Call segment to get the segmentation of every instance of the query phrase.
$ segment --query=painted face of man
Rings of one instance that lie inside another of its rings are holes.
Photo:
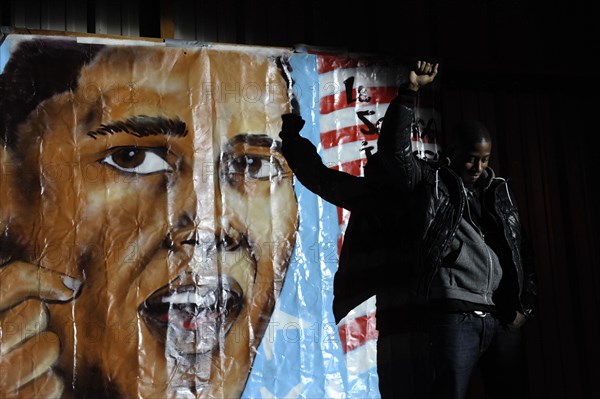
[[[21,211],[21,219],[31,226],[28,245],[32,250],[31,262],[73,276],[84,282],[78,298],[69,304],[50,304],[52,329],[59,333],[63,350],[59,365],[80,393],[100,388],[127,398],[190,395],[201,397],[235,397],[241,395],[257,346],[261,340],[283,282],[295,241],[297,207],[290,171],[275,140],[281,127],[280,116],[290,111],[287,87],[274,61],[264,55],[227,50],[126,47],[107,47],[81,71],[76,91],[57,95],[41,104],[20,128],[20,151],[26,151],[27,170],[38,171],[21,183],[31,200]]]
[[[453,162],[456,164],[455,169],[465,184],[473,184],[478,180],[484,170],[488,167],[492,146],[491,142],[483,140],[483,141],[472,143],[469,145],[464,146],[457,151]]]

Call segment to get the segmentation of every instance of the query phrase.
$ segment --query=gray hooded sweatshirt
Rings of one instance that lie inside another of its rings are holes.
[[[430,299],[436,300],[441,299],[456,299],[484,305],[494,305],[492,295],[499,285],[502,277],[502,269],[497,255],[485,242],[483,233],[478,223],[477,212],[471,201],[479,201],[472,198],[469,192],[466,188],[464,193],[468,196],[463,216],[456,232],[455,236],[444,254],[442,264],[432,282],[430,290]]]

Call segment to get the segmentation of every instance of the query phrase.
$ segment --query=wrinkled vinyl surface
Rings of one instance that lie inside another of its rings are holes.
[[[210,398],[235,397],[260,398],[377,398],[375,298],[361,304],[336,326],[331,310],[338,254],[348,214],[312,194],[296,181],[280,150],[281,116],[297,105],[306,123],[301,134],[314,142],[328,166],[360,176],[367,153],[376,151],[377,130],[387,106],[406,77],[406,66],[356,58],[271,48],[213,45],[186,48],[164,43],[93,38],[9,35],[0,48],[0,169],[0,397]],[[433,110],[423,106],[415,127],[430,130],[440,118]],[[417,141],[414,148],[426,155],[438,154],[434,142]]]

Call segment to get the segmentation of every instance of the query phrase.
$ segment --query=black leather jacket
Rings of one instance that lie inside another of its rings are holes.
[[[413,198],[412,211],[408,214],[409,224],[417,228],[415,247],[417,251],[413,273],[413,299],[417,302],[427,303],[431,281],[441,266],[443,257],[455,234],[465,211],[466,197],[460,177],[448,166],[447,162],[431,163],[418,158],[412,152],[410,139],[413,116],[414,94],[402,87],[398,97],[388,106],[378,143],[378,154],[387,172],[402,191]],[[535,276],[533,272],[531,250],[523,238],[518,209],[506,180],[495,176],[492,168],[487,168],[478,181],[483,191],[483,206],[482,213],[489,231],[494,232],[486,241],[499,257],[504,274],[501,284],[493,301],[507,312],[519,311],[529,317],[534,314],[536,291]]]
[[[313,144],[294,130],[281,130],[282,152],[298,180],[311,191],[330,203],[351,211],[335,276],[333,310],[336,322],[340,321],[349,311],[371,296],[377,294],[377,327],[381,335],[422,325],[423,306],[427,303],[427,290],[432,277],[439,267],[444,248],[452,238],[463,211],[465,200],[459,177],[443,164],[432,165],[414,157],[410,146],[406,157],[398,155],[396,149],[406,147],[413,116],[414,94],[402,90],[399,95],[390,105],[385,117],[379,151],[371,156],[366,164],[364,177],[355,176],[325,167]],[[499,252],[503,263],[508,253],[514,279],[508,272],[506,281],[515,283],[503,285],[501,291],[514,310],[521,309],[524,314],[531,315],[535,301],[534,275],[523,269],[530,257],[523,259],[522,242],[518,212],[512,195],[507,191],[508,187],[503,179],[493,178],[489,169],[488,176],[489,185],[485,191],[486,205],[501,223],[505,240],[497,240],[495,251]]]
[[[409,290],[406,269],[403,265],[408,257],[403,256],[399,248],[404,241],[403,236],[405,231],[395,227],[403,220],[405,207],[400,205],[403,197],[387,177],[376,153],[370,157],[365,168],[365,177],[356,176],[325,167],[313,144],[293,129],[286,130],[284,125],[284,129],[280,134],[282,141],[282,152],[297,179],[307,188],[328,202],[351,211],[349,220],[345,232],[338,267],[334,279],[333,313],[338,323],[348,312],[373,295],[378,295],[377,304],[377,322],[379,326],[382,307],[379,299],[387,291],[396,293],[392,297],[402,303],[407,303]]]

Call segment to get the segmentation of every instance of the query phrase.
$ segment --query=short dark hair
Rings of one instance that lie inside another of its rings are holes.
[[[14,148],[18,139],[18,127],[40,103],[56,94],[76,90],[81,68],[92,60],[103,46],[95,44],[86,44],[78,43],[74,38],[40,38],[19,42],[11,53],[10,57],[0,77],[0,143],[4,143],[9,148]]]
[[[491,143],[492,139],[491,133],[485,125],[479,121],[471,119],[464,119],[455,124],[451,132],[450,143],[451,141],[451,150],[454,150],[459,147],[464,148],[469,146],[475,143],[479,143],[483,141]]]

